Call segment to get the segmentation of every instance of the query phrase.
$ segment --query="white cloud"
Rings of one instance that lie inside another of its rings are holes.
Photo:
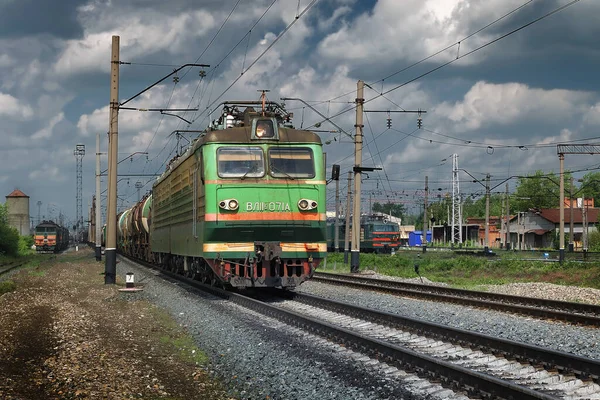
[[[68,75],[74,73],[102,71],[106,72],[110,70],[110,58],[113,35],[120,35],[120,59],[126,58],[130,59],[164,50],[170,53],[177,53],[184,50],[183,43],[193,37],[200,37],[215,26],[214,16],[201,10],[172,16],[167,16],[152,11],[138,14],[134,17],[118,15],[103,16],[110,20],[95,21],[93,27],[98,27],[99,31],[86,30],[83,39],[68,40],[54,67],[54,72],[59,75]]]
[[[63,171],[56,166],[48,166],[42,169],[37,169],[30,172],[28,176],[32,180],[37,180],[42,179],[46,181],[61,182],[66,181],[66,176]]]
[[[61,112],[59,114],[52,118],[47,126],[39,130],[35,133],[32,135],[32,139],[40,139],[51,138],[52,136],[53,130],[56,125],[60,122],[64,120],[64,114],[65,113]]]
[[[495,0],[483,1],[461,0],[379,0],[371,12],[363,14],[350,24],[345,24],[337,31],[326,37],[319,45],[319,53],[326,58],[361,61],[375,58],[382,62],[395,60],[414,61],[435,53],[447,46],[457,42],[481,27],[522,4],[522,0]],[[489,31],[484,31],[461,43],[460,51],[461,55],[492,39]],[[442,62],[456,58],[457,51],[456,47],[437,56],[434,60]],[[462,59],[461,64],[477,62],[479,55]]]
[[[533,88],[521,83],[493,84],[482,81],[475,84],[465,95],[463,100],[453,103],[443,102],[433,109],[433,113],[443,116],[455,123],[455,130],[474,130],[495,124],[502,125],[507,125],[523,119],[542,121],[552,121],[559,122],[579,112],[581,106],[591,97],[591,93],[586,92],[557,89],[548,90]]]
[[[11,57],[7,54],[1,54],[0,57],[0,68],[5,67],[13,66],[16,61]]]
[[[29,105],[23,104],[16,98],[8,94],[0,93],[0,116],[4,116],[8,118],[21,119],[30,119],[33,115],[33,110]]]
[[[600,103],[596,103],[587,110],[584,115],[584,122],[589,125],[600,125]]]

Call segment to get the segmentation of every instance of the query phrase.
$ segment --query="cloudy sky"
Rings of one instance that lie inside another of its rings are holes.
[[[508,34],[572,2],[568,0],[187,0],[0,0],[0,191],[5,197],[17,187],[31,197],[31,216],[37,221],[39,200],[41,216],[56,217],[60,211],[73,221],[76,214],[76,161],[73,152],[78,142],[87,146],[83,162],[83,212],[86,216],[94,192],[96,133],[101,132],[102,169],[106,169],[111,36],[120,35],[121,68],[119,97],[122,102],[186,63],[209,64],[202,79],[197,68],[180,70],[177,83],[171,78],[127,104],[139,108],[199,108],[197,112],[179,113],[186,121],[157,113],[122,110],[119,115],[119,208],[129,207],[138,199],[137,181],[144,194],[177,151],[176,129],[201,130],[207,126],[211,112],[221,101],[258,99],[260,89],[269,89],[269,100],[293,96],[307,101],[349,134],[354,132],[356,81],[365,80],[366,111],[424,110],[422,129],[417,129],[417,113],[390,113],[392,129],[387,129],[387,112],[364,114],[364,166],[383,166],[383,171],[363,176],[363,201],[400,201],[415,211],[422,202],[425,177],[429,177],[431,193],[451,192],[452,154],[458,154],[459,166],[481,180],[489,172],[493,186],[514,175],[558,171],[557,143],[600,143],[600,50],[598,46],[600,1],[581,0],[529,26]],[[285,106],[295,114],[294,125],[317,129],[326,145],[328,165],[341,163],[343,179],[353,163],[354,146],[343,133],[329,133],[338,129],[301,103],[289,100]],[[583,174],[600,168],[599,156],[566,156],[565,167]],[[461,171],[461,192],[482,195],[483,187]],[[328,203],[333,210],[333,184]],[[345,197],[345,179],[340,186]]]

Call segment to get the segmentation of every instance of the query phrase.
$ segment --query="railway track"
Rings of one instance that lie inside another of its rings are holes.
[[[556,320],[574,324],[592,326],[600,326],[600,306],[591,304],[566,302],[546,299],[491,293],[412,283],[338,274],[322,273],[316,272],[311,280],[313,281],[393,294],[408,297],[459,304],[531,316],[542,319]]]
[[[281,291],[274,300],[274,295],[261,292],[260,299],[211,287],[170,272],[159,270],[164,275],[262,314],[322,337],[341,346],[346,350],[356,352],[354,359],[367,365],[378,365],[391,378],[410,372],[427,379],[430,383],[432,392],[451,389],[458,397],[462,393],[470,397],[510,399],[600,398],[600,387],[597,383],[600,372],[600,364],[596,361],[577,356],[459,330],[362,308],[311,296]]]
[[[1,276],[11,271],[24,265],[29,261],[27,260],[23,261],[19,261],[11,263],[1,264],[0,265],[0,276]]]

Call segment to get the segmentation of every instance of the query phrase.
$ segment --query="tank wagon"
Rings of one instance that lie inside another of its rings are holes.
[[[34,242],[36,248],[36,252],[41,253],[56,253],[65,249],[68,248],[69,242],[69,234],[68,229],[59,225],[52,221],[44,221],[35,227]]]
[[[385,216],[376,214],[361,216],[360,252],[367,253],[378,253],[389,254],[393,250],[397,250],[400,245],[400,237],[399,224],[388,220]],[[327,220],[327,243],[328,251],[334,251],[335,229],[335,218]],[[345,241],[345,220],[339,220],[339,233],[340,247],[343,248]]]
[[[151,195],[120,215],[118,247],[121,252],[158,264],[162,267],[209,283],[237,287],[294,287],[309,279],[326,254],[326,186],[324,160],[321,139],[314,132],[294,129],[290,123],[291,115],[279,104],[266,101],[224,102],[221,116],[189,146],[187,151],[169,162],[166,172],[154,183]]]

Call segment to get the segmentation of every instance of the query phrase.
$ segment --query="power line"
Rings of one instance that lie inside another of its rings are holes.
[[[370,102],[382,96],[405,86],[437,71],[453,63],[495,43],[536,23],[571,6],[582,0],[572,0],[572,1],[549,12],[525,24],[502,35],[462,55],[457,55],[457,57],[411,79],[386,91],[382,91],[379,95],[365,101],[364,103]],[[337,113],[328,119],[334,118],[344,114],[354,109],[354,107],[350,107]],[[331,99],[333,100],[347,95],[351,92]]]
[[[236,9],[239,4],[241,0],[237,0],[236,4],[234,6],[215,34],[213,36],[210,41],[198,57],[194,63],[198,63],[198,62],[212,44],[221,31],[224,27]],[[183,74],[182,78],[186,76],[189,71],[189,70]]]
[[[197,117],[199,118],[201,116],[221,99],[221,97],[227,93],[241,78],[248,71],[269,51],[291,28],[301,17],[311,9],[318,0],[312,0],[305,8],[301,13],[297,15],[293,21],[289,24],[286,27],[273,41],[243,72],[211,103],[207,106],[205,110]]]

